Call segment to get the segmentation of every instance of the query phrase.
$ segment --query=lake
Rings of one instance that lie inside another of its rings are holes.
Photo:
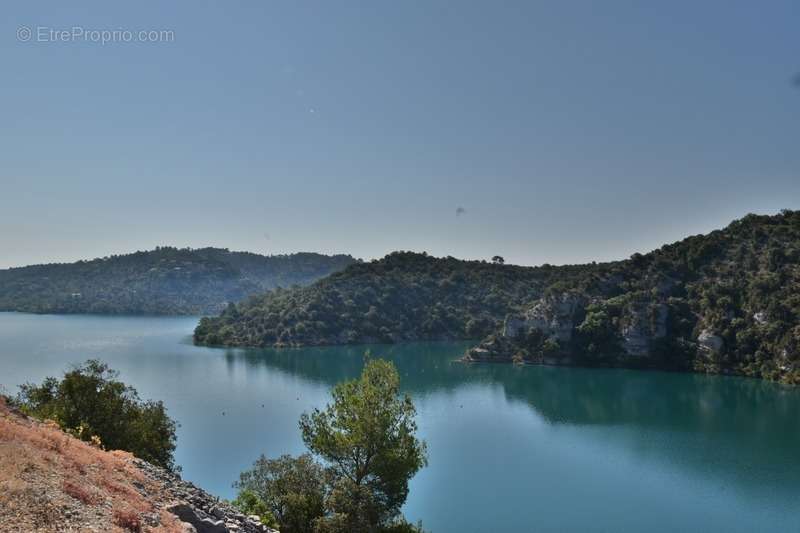
[[[285,350],[223,349],[192,346],[191,337],[196,318],[62,316],[0,313],[0,383],[14,395],[18,384],[60,374],[70,364],[99,357],[121,373],[121,379],[137,388],[143,398],[163,399],[171,416],[180,422],[176,457],[185,478],[220,496],[233,497],[232,483],[262,452],[270,456],[304,451],[297,424],[300,413],[325,404],[333,384],[359,374],[365,350],[393,361],[400,371],[403,387],[415,400],[421,437],[428,441],[430,465],[413,479],[405,515],[435,533],[582,531],[633,532],[703,531],[707,532],[800,531],[800,389],[742,378],[640,371],[499,365],[465,365],[453,362],[469,344],[462,343],[426,343],[390,346],[312,348]]]

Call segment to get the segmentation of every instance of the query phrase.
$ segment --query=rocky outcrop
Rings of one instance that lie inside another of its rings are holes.
[[[169,506],[165,509],[172,514],[178,517],[178,519],[192,528],[198,533],[227,533],[229,530],[224,522],[214,518],[202,516],[198,511],[188,504],[183,502],[180,502]]]
[[[512,361],[517,347],[513,339],[504,335],[493,335],[486,339],[477,346],[470,349],[466,352],[463,358],[464,362],[489,362]]]
[[[187,532],[195,533],[280,533],[260,523],[257,516],[246,516],[226,502],[213,496],[189,482],[182,480],[179,476],[139,459],[133,459],[134,463],[147,477],[161,485],[169,494],[171,501],[162,507],[186,525]]]
[[[669,312],[669,305],[633,295],[628,301],[593,299],[567,292],[538,300],[524,315],[507,317],[500,333],[489,337],[465,354],[464,361],[497,361],[532,362],[548,364],[568,364],[582,360],[596,364],[610,364],[634,358],[645,359],[652,353],[654,341],[666,337]]]
[[[575,316],[578,309],[584,305],[584,299],[572,293],[563,293],[543,298],[538,301],[521,317],[510,316],[506,318],[502,335],[511,339],[534,330],[539,330],[548,337],[561,342],[570,342],[576,323]]]
[[[628,307],[622,329],[623,348],[628,355],[638,357],[647,356],[650,352],[651,340],[666,337],[667,327],[668,307],[664,304],[644,304],[632,304]]]
[[[753,314],[753,319],[756,323],[760,325],[764,325],[768,323],[767,314],[767,313],[763,311],[760,311]]]
[[[699,335],[697,340],[700,347],[707,355],[711,355],[719,353],[722,349],[724,345],[724,340],[711,329],[703,329]]]

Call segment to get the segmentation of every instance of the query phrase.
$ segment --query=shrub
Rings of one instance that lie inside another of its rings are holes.
[[[65,373],[61,381],[51,377],[46,378],[41,385],[23,384],[15,402],[25,413],[43,420],[53,420],[63,429],[84,441],[114,449],[129,451],[138,457],[170,470],[176,470],[173,454],[175,447],[177,425],[167,414],[162,402],[142,401],[135,389],[117,380],[118,374],[100,361],[91,360]]]
[[[324,513],[325,481],[323,468],[308,453],[295,458],[285,454],[277,459],[268,459],[262,455],[251,468],[240,475],[240,481],[234,484],[240,491],[236,501],[252,510],[261,517],[264,510],[268,517],[272,516],[279,525],[282,533],[304,533],[313,531],[313,522]]]

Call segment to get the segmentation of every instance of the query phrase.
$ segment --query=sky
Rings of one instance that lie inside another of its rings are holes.
[[[198,247],[213,246],[270,254],[303,251],[352,254],[369,260],[398,249],[480,259],[499,255],[516,264],[557,264],[618,259],[720,227],[750,212],[767,213],[800,208],[800,82],[800,5],[795,1],[442,1],[42,2],[26,0],[4,3],[0,34],[0,267],[90,258],[166,245]]]

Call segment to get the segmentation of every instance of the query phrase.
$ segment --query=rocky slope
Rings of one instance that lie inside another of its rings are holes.
[[[9,409],[0,396],[0,531],[51,532],[121,532],[224,533],[231,532],[254,533],[275,533],[259,523],[257,517],[246,517],[228,505],[175,475],[138,459],[125,452],[110,452],[91,446],[60,431],[55,424],[42,423]]]
[[[373,263],[355,265],[303,289],[273,292],[229,308],[218,317],[202,320],[195,332],[195,342],[203,344],[278,346],[444,339],[484,339],[464,356],[466,361],[509,361],[551,364],[645,367],[743,374],[794,383],[800,382],[800,212],[787,210],[773,216],[749,215],[707,235],[699,235],[614,263],[528,268],[434,258],[422,254],[396,253]]]
[[[327,256],[311,253],[271,256],[213,248],[196,249],[161,247],[154,250],[66,264],[39,265],[0,270],[0,311],[17,311],[41,313],[164,314],[198,314],[219,312],[230,302],[239,301],[250,295],[278,287],[307,284],[343,268],[356,261],[348,255]]]

